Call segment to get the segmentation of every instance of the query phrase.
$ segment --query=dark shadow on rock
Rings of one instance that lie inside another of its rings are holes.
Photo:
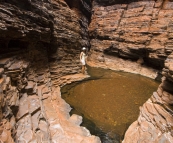
[[[162,88],[166,91],[172,94],[173,94],[172,82],[168,80],[164,80],[163,82],[162,80]]]
[[[155,80],[161,82],[161,79],[163,76],[160,70],[158,73],[157,71],[157,78],[156,76]]]

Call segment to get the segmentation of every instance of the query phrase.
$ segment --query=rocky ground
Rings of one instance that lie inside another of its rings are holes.
[[[101,58],[105,60],[101,62],[99,61],[95,61],[91,60],[94,58],[90,57],[89,56],[88,60],[87,64],[92,67],[99,67],[107,69],[109,69],[117,71],[130,72],[130,73],[139,74],[153,79],[157,79],[160,80],[160,75],[159,70],[155,69],[152,68],[145,65],[141,65],[140,63],[134,62],[130,60],[127,60],[116,57],[112,57],[107,55]],[[97,53],[95,56],[96,57]],[[93,57],[93,54],[92,55]]]
[[[0,75],[1,111],[0,116],[1,120],[1,124],[0,141],[6,143],[10,143],[17,142],[15,143],[28,142],[32,143],[41,142],[46,142],[44,143],[52,142],[59,143],[57,142],[70,143],[68,142],[74,143],[81,142],[86,143],[90,142],[97,143],[101,142],[99,138],[91,135],[85,127],[81,127],[82,117],[74,114],[71,117],[69,114],[71,108],[61,97],[60,87],[64,85],[73,81],[81,80],[89,76],[80,74],[67,75],[60,77],[56,84],[51,79],[51,68],[50,68],[47,56],[44,52],[35,51],[34,53],[37,53],[38,58],[29,63],[27,60],[27,53],[23,53],[23,55],[13,57],[0,60]]]

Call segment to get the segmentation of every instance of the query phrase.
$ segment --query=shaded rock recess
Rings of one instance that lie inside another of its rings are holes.
[[[61,97],[60,87],[68,83],[86,78],[88,76],[80,74],[80,68],[79,56],[81,47],[85,45],[89,50],[88,64],[92,66],[98,66],[115,70],[121,70],[141,74],[153,78],[157,76],[157,71],[163,68],[162,75],[163,75],[162,82],[157,91],[153,93],[152,97],[140,108],[140,114],[138,120],[131,125],[125,135],[123,143],[151,142],[155,143],[162,142],[173,142],[173,136],[172,132],[173,126],[172,110],[173,98],[173,35],[173,2],[168,0],[145,1],[115,0],[41,0],[0,0],[0,105],[0,141],[6,143],[24,143],[22,142],[34,143],[100,143],[99,137],[92,136],[86,128],[80,126],[83,118],[77,115],[69,116],[71,108]],[[154,66],[157,70],[149,68],[146,65]]]

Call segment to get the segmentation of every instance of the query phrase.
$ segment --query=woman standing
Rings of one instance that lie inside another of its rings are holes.
[[[82,73],[85,74],[86,64],[86,49],[87,48],[83,47],[81,52],[80,55],[80,60],[82,64]]]

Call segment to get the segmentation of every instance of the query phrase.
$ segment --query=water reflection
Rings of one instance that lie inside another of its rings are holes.
[[[152,94],[158,87],[159,83],[151,79],[137,75],[128,73],[116,72],[109,70],[100,69],[96,68],[88,68],[88,72],[91,76],[91,78],[79,83],[75,83],[67,85],[62,88],[62,97],[75,109],[71,112],[84,116],[84,121],[82,125],[87,127],[91,133],[100,137],[103,143],[115,143],[121,142],[122,139],[126,130],[131,123],[136,120],[139,114],[139,108]]]

